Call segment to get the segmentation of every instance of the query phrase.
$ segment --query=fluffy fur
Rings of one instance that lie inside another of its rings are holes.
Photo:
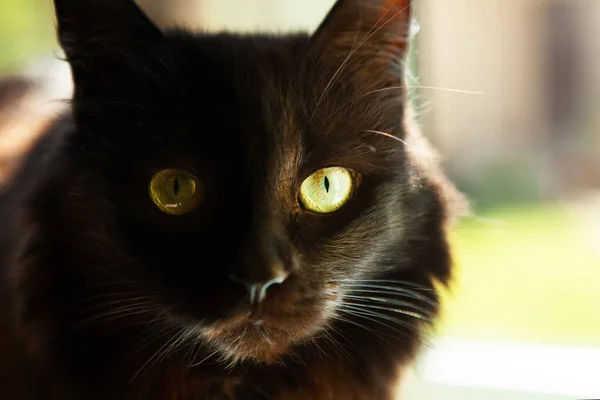
[[[0,197],[1,316],[0,327],[0,397],[14,399],[357,399],[392,399],[400,368],[412,360],[422,340],[422,334],[439,310],[436,282],[447,283],[451,275],[451,259],[446,234],[452,188],[438,171],[431,151],[415,130],[407,131],[403,63],[408,44],[409,0],[339,0],[314,35],[267,36],[207,35],[181,31],[160,32],[130,0],[55,0],[59,37],[71,66],[75,87],[71,109],[46,131]],[[201,207],[184,216],[172,217],[155,208],[148,195],[148,183],[153,172],[165,168],[184,168],[201,179],[207,197]],[[358,186],[349,202],[336,213],[321,216],[304,209],[298,201],[299,184],[315,170],[334,165],[351,169]],[[281,284],[269,287],[259,318],[249,316],[250,305],[244,287],[230,278],[231,274],[262,280],[276,263],[290,276]]]

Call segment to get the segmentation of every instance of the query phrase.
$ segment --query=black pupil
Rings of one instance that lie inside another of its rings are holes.
[[[174,194],[177,195],[178,195],[178,194],[180,187],[178,178],[175,178],[174,181]]]
[[[329,184],[329,180],[326,176],[324,179],[324,183],[326,191],[329,192],[330,182]]]

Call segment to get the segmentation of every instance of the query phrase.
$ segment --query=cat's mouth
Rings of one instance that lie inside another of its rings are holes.
[[[215,322],[202,329],[203,337],[231,362],[244,361],[253,361],[261,363],[276,363],[281,355],[289,352],[290,348],[309,339],[325,327],[327,318],[324,312],[318,312],[319,307],[314,308],[318,311],[291,314],[287,315],[280,312],[264,313],[257,315],[246,312],[242,312],[232,317]]]

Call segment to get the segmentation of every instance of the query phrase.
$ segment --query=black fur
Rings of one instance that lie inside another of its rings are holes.
[[[130,0],[55,0],[61,42],[71,63],[76,88],[71,113],[62,118],[46,133],[0,197],[2,298],[0,340],[0,397],[9,399],[392,399],[398,368],[413,359],[427,323],[438,311],[435,282],[447,283],[452,271],[445,229],[448,213],[445,181],[430,168],[429,154],[411,152],[410,144],[422,140],[406,128],[404,89],[376,90],[403,85],[402,61],[407,47],[408,1],[340,0],[314,36],[204,35],[181,31],[160,33]],[[164,168],[184,168],[199,176],[207,196],[201,207],[184,216],[172,217],[158,210],[147,195],[151,173]],[[303,209],[298,200],[298,187],[314,171],[334,164],[353,170],[359,185],[349,202],[334,214],[320,215]],[[244,287],[229,278],[232,272],[259,278],[274,262],[282,265],[290,275],[284,283],[268,290],[263,327],[239,323],[249,308]],[[398,308],[419,314],[397,313]]]

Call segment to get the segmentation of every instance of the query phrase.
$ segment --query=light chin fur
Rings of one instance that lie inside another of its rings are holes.
[[[254,323],[244,314],[239,314],[231,318],[213,323],[200,329],[200,335],[205,343],[220,357],[223,363],[232,366],[242,362],[247,362],[261,364],[279,364],[283,357],[291,354],[293,347],[312,340],[321,332],[327,329],[328,323],[333,315],[332,307],[323,307],[322,312],[317,316],[311,315],[310,318],[294,321],[291,325],[267,320],[260,323]]]

